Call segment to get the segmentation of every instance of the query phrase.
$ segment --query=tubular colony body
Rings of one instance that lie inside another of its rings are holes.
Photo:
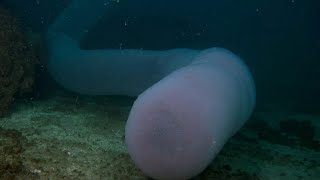
[[[47,36],[49,51],[49,70],[53,77],[65,88],[82,94],[95,95],[119,95],[138,96],[132,108],[127,122],[125,134],[128,151],[135,164],[147,175],[157,179],[186,179],[194,176],[203,171],[219,152],[230,137],[239,130],[252,113],[255,103],[255,86],[249,70],[239,57],[226,49],[218,48],[212,48],[200,51],[187,49],[177,49],[162,51],[132,50],[128,49],[122,50],[107,49],[103,50],[82,50],[79,45],[85,31],[97,23],[102,16],[108,13],[108,9],[113,5],[105,6],[106,0],[74,0],[56,20],[49,30]]]

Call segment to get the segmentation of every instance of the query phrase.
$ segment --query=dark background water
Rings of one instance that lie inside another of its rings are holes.
[[[251,69],[257,86],[257,96],[258,108],[267,102],[287,101],[294,104],[297,110],[305,112],[320,112],[320,107],[320,27],[319,23],[320,13],[320,1],[314,0],[272,0],[248,1],[226,0],[222,1],[210,0],[161,0],[157,1],[143,0],[120,0],[118,4],[96,27],[91,30],[86,39],[82,44],[83,48],[91,49],[104,48],[139,48],[148,49],[193,48],[200,49],[218,46],[229,49],[241,56]],[[55,17],[66,5],[69,1],[61,0],[34,0],[30,1],[20,0],[2,0],[21,18],[25,26],[31,28],[33,31],[43,33]]]

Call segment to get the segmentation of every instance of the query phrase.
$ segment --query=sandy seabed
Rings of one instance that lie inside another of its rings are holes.
[[[124,131],[126,120],[134,99],[125,97],[82,97],[65,93],[57,93],[57,94],[42,100],[20,100],[15,103],[11,115],[0,120],[0,179],[56,179],[121,180],[128,179],[133,180],[148,179],[136,168],[128,155],[124,141]],[[273,104],[264,109],[254,113],[249,121],[226,145],[209,167],[202,173],[193,179],[242,180],[317,180],[320,176],[320,114],[298,114],[289,110],[282,104]]]

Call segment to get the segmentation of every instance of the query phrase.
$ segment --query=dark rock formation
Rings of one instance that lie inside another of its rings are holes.
[[[10,106],[14,99],[14,95],[21,95],[27,92],[32,91],[32,87],[34,83],[35,71],[35,66],[37,59],[32,48],[30,44],[28,44],[25,35],[22,30],[18,21],[18,20],[5,10],[0,7],[0,71],[0,117],[2,117],[8,113]]]

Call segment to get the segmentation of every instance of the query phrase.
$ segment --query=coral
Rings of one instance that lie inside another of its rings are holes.
[[[0,71],[0,117],[2,117],[8,113],[10,106],[14,99],[14,95],[21,95],[32,90],[32,87],[34,83],[35,71],[35,66],[37,59],[34,52],[31,47],[27,42],[26,38],[18,21],[15,17],[14,17],[7,11],[0,7]]]

